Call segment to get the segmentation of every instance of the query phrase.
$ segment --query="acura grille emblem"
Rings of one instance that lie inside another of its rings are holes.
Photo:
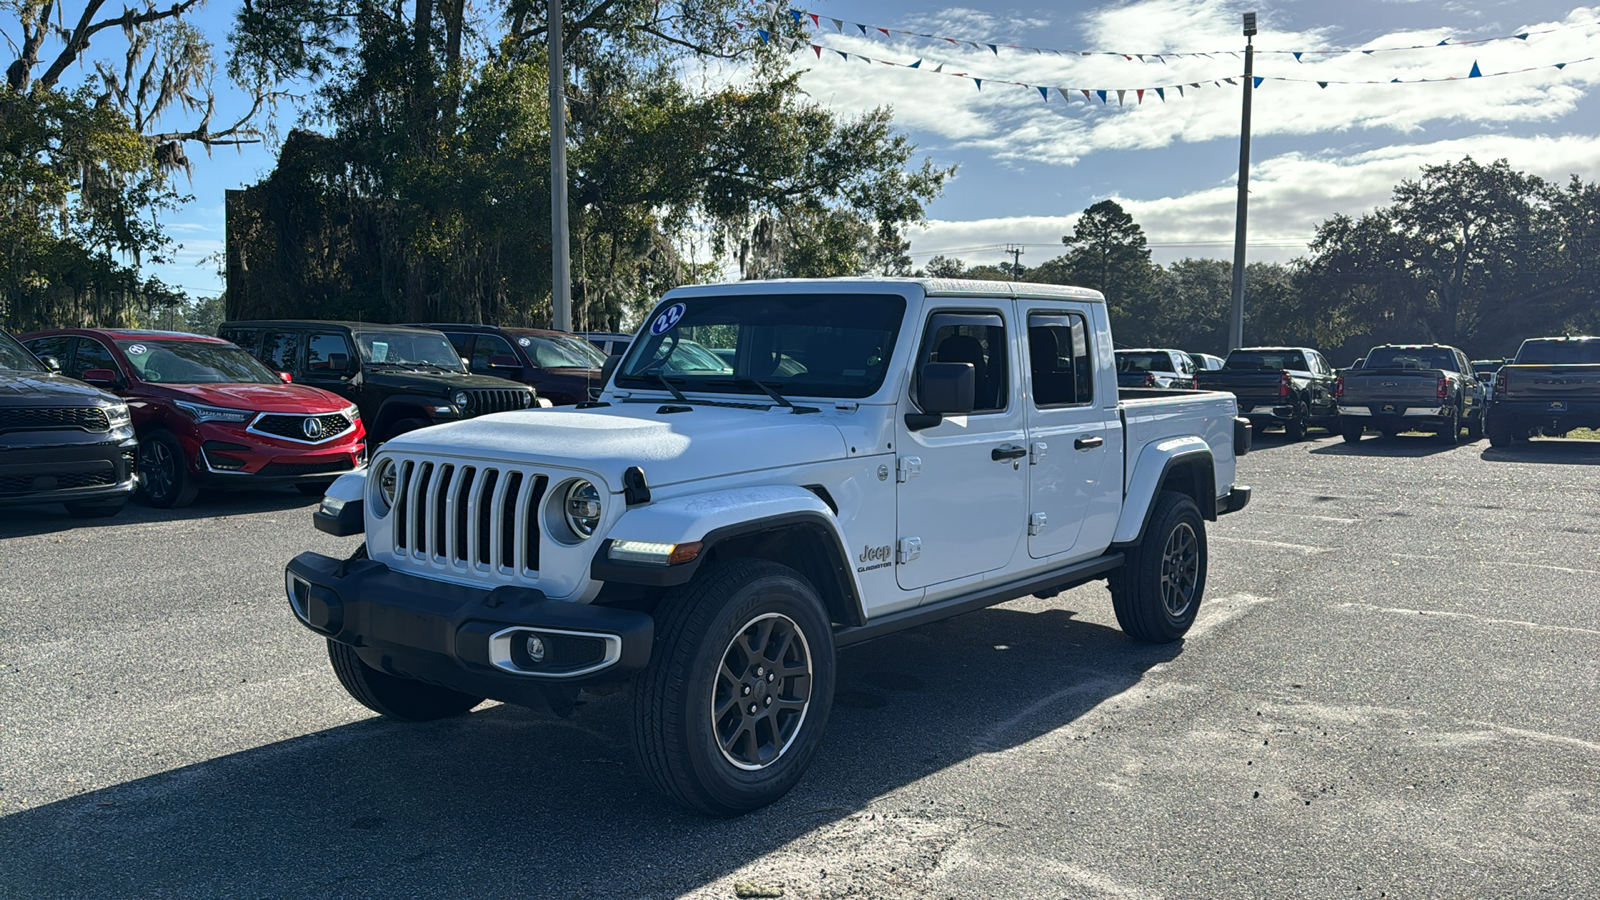
[[[316,439],[320,437],[322,433],[322,428],[320,420],[315,417],[308,417],[303,420],[302,427],[303,432],[308,439]]]

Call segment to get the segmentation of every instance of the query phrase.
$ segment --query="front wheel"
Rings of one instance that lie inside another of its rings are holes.
[[[1201,511],[1190,496],[1166,490],[1160,494],[1141,542],[1128,552],[1123,566],[1111,573],[1109,584],[1115,613],[1122,631],[1139,640],[1157,644],[1180,640],[1193,624],[1203,596],[1207,567],[1206,535]]]
[[[138,451],[138,467],[144,501],[157,508],[180,508],[189,505],[198,493],[198,483],[191,474],[180,442],[170,431],[155,431],[140,439]]]
[[[484,698],[386,673],[367,665],[349,645],[328,639],[328,654],[336,676],[341,684],[353,698],[368,708],[387,717],[408,721],[428,721],[463,714],[482,702]],[[358,553],[363,556],[364,543]]]
[[[830,619],[814,588],[792,568],[761,560],[739,560],[715,565],[663,598],[658,613],[652,660],[634,682],[632,743],[641,767],[659,790],[680,803],[711,815],[733,816],[754,810],[778,800],[799,781],[818,749],[831,708],[834,685],[834,647]]]

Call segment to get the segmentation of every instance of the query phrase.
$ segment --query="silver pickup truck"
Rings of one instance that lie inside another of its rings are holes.
[[[1408,430],[1432,431],[1442,442],[1455,444],[1463,426],[1472,441],[1482,438],[1486,393],[1465,354],[1452,346],[1436,345],[1383,345],[1370,350],[1361,366],[1347,371],[1336,381],[1335,398],[1339,408],[1341,433],[1346,442],[1358,442],[1369,428],[1389,437]]]

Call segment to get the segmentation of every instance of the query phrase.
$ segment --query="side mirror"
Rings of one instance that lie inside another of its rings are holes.
[[[98,387],[107,388],[113,388],[120,387],[120,379],[114,370],[106,368],[92,368],[84,371],[79,380]]]
[[[499,355],[491,355],[488,361],[488,367],[492,369],[521,369],[522,367],[515,356]]]
[[[924,413],[907,415],[907,426],[913,430],[919,430],[939,424],[943,416],[971,413],[975,403],[975,369],[971,363],[947,363],[931,362],[924,364],[918,375],[918,404]]]
[[[608,356],[601,368],[600,389],[603,391],[608,384],[623,358],[619,355]]]
[[[278,374],[283,383],[287,384],[292,383],[292,374],[286,371],[279,371]]]
[[[356,370],[349,355],[340,353],[333,353],[328,355],[328,368],[335,373],[344,374],[353,374]]]
[[[53,356],[41,357],[41,361],[50,372],[60,374],[61,370],[59,359]]]

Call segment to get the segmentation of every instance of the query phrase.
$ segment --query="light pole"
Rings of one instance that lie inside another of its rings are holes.
[[[1245,269],[1251,124],[1251,107],[1253,87],[1253,43],[1250,39],[1257,34],[1256,13],[1248,12],[1243,15],[1243,33],[1247,40],[1244,74],[1235,244],[1232,277],[1232,313],[1229,341],[1229,349],[1236,349],[1243,346],[1243,329],[1245,286]]]
[[[551,163],[552,283],[553,327],[559,331],[572,331],[572,322],[567,187],[564,93],[563,26],[561,0],[548,0],[548,42]]]

